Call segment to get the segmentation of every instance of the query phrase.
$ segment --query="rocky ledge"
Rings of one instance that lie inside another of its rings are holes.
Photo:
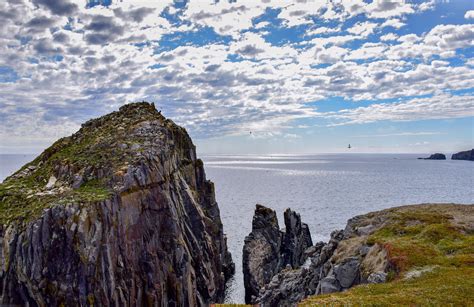
[[[252,233],[246,240],[244,250],[244,270],[247,280],[260,276],[262,282],[269,280],[263,287],[260,283],[258,294],[253,294],[251,302],[265,306],[292,306],[303,301],[303,305],[350,305],[356,303],[363,305],[398,305],[461,304],[474,303],[474,297],[471,290],[474,285],[474,262],[472,244],[474,237],[474,205],[437,205],[425,204],[394,208],[355,217],[349,220],[344,230],[333,231],[329,243],[319,242],[305,250],[303,254],[307,256],[305,264],[297,268],[288,266],[279,270],[275,268],[275,263],[281,261],[276,250],[269,256],[265,251],[265,246],[279,247],[275,242],[281,242],[282,234],[275,231],[275,221],[272,211],[266,208],[263,212],[269,219],[261,219],[263,209],[257,207]],[[255,246],[253,253],[245,253],[250,246]],[[262,232],[258,229],[269,229],[271,223],[272,231]],[[259,226],[256,230],[255,221],[260,221]],[[250,269],[245,267],[245,263],[250,263]],[[351,288],[360,284],[367,286]],[[260,227],[266,223],[267,227]],[[259,244],[251,242],[257,240]]]
[[[109,306],[205,306],[212,302],[223,302],[226,279],[233,273],[234,268],[223,231],[218,205],[215,200],[213,183],[206,179],[202,161],[196,158],[195,147],[185,130],[164,117],[150,103],[135,103],[121,107],[119,111],[85,123],[77,133],[58,141],[0,185],[0,303],[5,304],[52,306],[84,306],[88,305]]]
[[[454,160],[463,160],[474,161],[474,149],[471,149],[471,150],[459,152],[455,154],[452,155],[451,159]]]

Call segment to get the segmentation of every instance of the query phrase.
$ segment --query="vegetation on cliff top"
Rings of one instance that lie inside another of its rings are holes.
[[[134,131],[140,128],[140,123],[147,121],[155,121],[167,129],[174,135],[177,142],[186,134],[184,129],[174,124],[171,120],[165,119],[153,104],[143,102],[125,105],[118,111],[84,123],[79,131],[72,135],[61,139],[57,141],[31,162],[26,164],[17,172],[3,181],[0,185],[0,224],[7,224],[16,220],[29,220],[39,215],[46,208],[59,203],[84,203],[100,201],[109,198],[113,191],[113,184],[109,179],[115,174],[125,171],[129,165],[133,164],[141,158],[139,154],[154,144],[150,144],[146,134]],[[53,176],[58,182],[50,187],[46,187]],[[75,180],[79,183],[73,184]],[[73,177],[77,175],[79,179]]]
[[[474,206],[426,205],[422,207],[404,207],[390,211],[386,218],[387,222],[367,239],[369,244],[381,244],[387,251],[392,270],[392,281],[381,284],[360,285],[343,292],[311,297],[302,302],[303,306],[323,305],[340,306],[345,305],[362,306],[385,305],[464,305],[474,304],[474,247]]]

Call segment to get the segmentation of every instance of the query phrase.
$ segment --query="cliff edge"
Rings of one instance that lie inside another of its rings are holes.
[[[232,275],[234,268],[223,231],[218,205],[215,200],[213,183],[206,179],[202,161],[196,158],[195,147],[186,131],[161,115],[152,104],[143,102],[125,105],[118,111],[87,122],[72,136],[60,139],[33,161],[5,180],[0,186],[0,259],[0,303],[8,304],[51,306],[96,305],[110,306],[163,305],[174,306],[204,305],[223,301],[226,279]]]

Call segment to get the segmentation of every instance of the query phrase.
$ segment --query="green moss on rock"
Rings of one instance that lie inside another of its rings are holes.
[[[119,111],[85,122],[79,131],[69,137],[61,138],[31,162],[26,164],[19,170],[0,184],[0,224],[8,224],[14,221],[28,221],[40,215],[44,209],[57,204],[98,202],[110,198],[114,191],[113,182],[109,182],[114,174],[137,162],[143,150],[150,138],[147,134],[142,135],[136,131],[142,122],[153,122],[172,127],[173,135],[178,143],[182,142],[182,137],[188,137],[186,132],[169,120],[165,119],[155,108],[153,104],[142,102],[122,106]],[[52,177],[57,178],[58,182],[53,188],[46,188],[47,183]],[[73,185],[76,176],[86,176],[77,184]]]

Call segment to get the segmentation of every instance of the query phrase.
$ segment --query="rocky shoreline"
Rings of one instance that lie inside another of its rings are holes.
[[[381,234],[385,236],[387,232],[394,232],[395,237],[399,236],[403,238],[407,226],[409,230],[412,225],[418,225],[422,234],[424,226],[431,232],[432,227],[441,227],[440,219],[461,233],[468,233],[466,240],[471,240],[474,229],[474,205],[453,205],[416,205],[393,208],[355,217],[349,220],[344,230],[333,231],[329,243],[319,242],[304,249],[304,245],[292,250],[298,254],[302,252],[304,261],[295,266],[285,266],[277,247],[280,247],[280,252],[286,248],[285,243],[281,240],[283,231],[278,232],[275,211],[257,204],[253,221],[252,233],[246,238],[244,248],[244,272],[246,295],[246,303],[257,304],[263,306],[293,306],[312,295],[317,301],[317,297],[345,291],[359,284],[379,284],[401,278],[409,267],[400,263],[400,259],[394,256],[395,245],[380,239]],[[414,250],[419,246],[417,241],[412,242]],[[271,252],[262,253],[267,250],[266,246],[272,246]],[[287,209],[285,216],[292,210]],[[465,265],[472,268],[468,261]],[[410,255],[402,255],[409,259]]]

